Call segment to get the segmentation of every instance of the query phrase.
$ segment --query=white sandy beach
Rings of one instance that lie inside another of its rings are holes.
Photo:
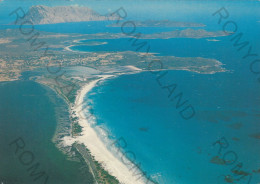
[[[143,70],[139,68],[131,65],[128,65],[124,67],[128,68],[133,71],[141,71]]]
[[[77,52],[72,50],[69,48],[75,45],[70,45],[66,47],[65,46],[64,50],[72,52]]]
[[[83,112],[83,108],[82,104],[84,103],[84,96],[96,85],[98,81],[107,79],[113,75],[103,75],[102,78],[91,82],[84,86],[79,92],[76,98],[76,103],[72,110],[75,111],[76,115],[79,119],[79,124],[83,127],[81,135],[75,138],[70,138],[68,137],[64,138],[64,144],[70,145],[75,142],[82,143],[90,150],[91,154],[103,167],[110,174],[114,176],[123,184],[143,184],[145,183],[144,179],[140,179],[140,175],[135,174],[139,173],[135,167],[132,171],[125,165],[120,161],[120,158],[118,158],[108,150],[105,144],[101,141],[96,132],[90,125],[90,123]]]
[[[65,46],[64,50],[72,52],[85,52],[83,51],[76,51],[71,49],[71,47],[75,46],[77,45],[70,45],[66,47]],[[93,46],[102,45],[108,44],[108,42],[99,42],[101,43],[93,44],[91,45],[90,43],[90,45],[87,43],[83,45],[89,46]],[[83,41],[87,39],[80,39],[78,40],[74,40],[73,43],[80,43],[80,41]],[[1,38],[0,40],[0,45],[1,43]]]

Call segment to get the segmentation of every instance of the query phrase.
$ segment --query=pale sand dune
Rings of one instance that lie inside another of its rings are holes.
[[[75,52],[69,48],[75,45],[70,45],[66,47],[65,46],[64,50],[72,52]]]
[[[8,39],[4,39],[0,38],[0,44],[4,44],[12,42]]]
[[[130,65],[124,67],[131,69],[129,70],[137,71],[141,71],[141,69],[137,67]]]
[[[72,110],[76,112],[76,115],[79,119],[79,124],[83,127],[81,135],[75,138],[67,137],[64,138],[64,144],[70,145],[75,142],[82,143],[90,150],[91,154],[98,162],[102,164],[103,168],[108,171],[111,175],[115,176],[122,184],[136,184],[153,183],[149,181],[143,181],[146,179],[140,179],[140,175],[136,175],[138,169],[132,169],[132,171],[125,166],[120,160],[120,159],[115,156],[106,148],[105,144],[101,141],[96,132],[90,125],[90,123],[82,111],[82,105],[84,102],[84,96],[96,85],[98,81],[106,79],[113,76],[111,75],[103,75],[101,79],[96,80],[89,83],[82,88],[78,94],[76,99],[76,103]]]

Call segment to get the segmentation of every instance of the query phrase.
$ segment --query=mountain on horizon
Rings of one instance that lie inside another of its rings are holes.
[[[27,13],[25,18],[20,20],[17,24],[27,21],[32,22],[32,24],[36,25],[45,24],[52,24],[61,23],[74,22],[95,21],[115,20],[116,18],[115,16],[105,15],[101,15],[93,10],[87,7],[68,6],[64,6],[50,7],[42,5],[38,5],[36,6],[32,6]]]

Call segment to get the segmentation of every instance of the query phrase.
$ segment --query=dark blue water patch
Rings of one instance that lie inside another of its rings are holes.
[[[49,99],[57,99],[56,93],[32,81],[16,81],[14,82],[0,83],[0,136],[1,134],[0,144],[1,148],[0,153],[0,178],[4,178],[6,182],[18,179],[18,183],[44,183],[44,180],[47,175],[49,176],[48,183],[52,184],[67,183],[67,184],[76,183],[80,184],[86,182],[86,178],[91,183],[92,179],[89,173],[80,174],[79,169],[82,165],[76,162],[67,160],[67,157],[60,151],[57,148],[52,141],[52,139],[56,129],[57,124],[56,120],[60,118],[55,116],[55,105],[66,108],[65,102],[56,100],[57,105]],[[30,176],[31,172],[35,174],[41,171],[46,173],[42,178],[34,180],[37,176],[36,175]],[[35,171],[28,169],[38,163],[39,163]],[[16,143],[22,148],[16,151]],[[16,142],[10,145],[9,144],[16,140]]]
[[[155,53],[160,56],[192,57],[200,57],[212,59],[216,59],[222,63],[226,69],[232,72],[239,73],[239,75],[243,76],[242,73],[246,76],[250,77],[249,79],[257,82],[256,77],[250,70],[250,64],[258,57],[243,59],[243,58],[248,52],[249,47],[252,46],[252,52],[257,53],[259,45],[258,41],[260,37],[256,37],[255,32],[251,34],[254,35],[254,39],[251,40],[252,36],[248,37],[244,33],[244,36],[240,42],[245,39],[245,41],[249,41],[249,45],[240,50],[238,46],[234,46],[235,42],[230,40],[234,37],[230,36],[213,38],[203,38],[199,39],[183,38],[161,39],[142,39],[138,40],[135,44],[146,43],[144,47],[138,49],[139,46],[133,45],[133,40],[125,38],[119,39],[104,39],[86,40],[91,41],[106,42],[107,44],[93,46],[85,45],[79,45],[71,47],[71,49],[79,51],[94,52],[98,51],[117,52],[127,51],[142,52],[147,52],[148,45],[150,48],[149,53]],[[214,39],[218,40],[220,41],[214,41]]]
[[[86,40],[82,43],[86,43],[90,41],[105,42],[108,44],[96,45],[80,45],[71,47],[72,50],[92,52],[97,51],[108,51],[113,52],[118,51],[122,52],[123,51],[133,51],[146,52],[149,45],[151,48],[149,53],[157,53],[158,55],[167,56],[191,57],[198,57],[198,56],[202,57],[207,54],[208,57],[212,57],[217,55],[217,49],[222,49],[223,43],[220,41],[226,41],[225,38],[219,37],[217,42],[212,41],[208,41],[209,38],[198,39],[184,38],[160,39],[138,39],[134,45],[134,39],[127,38],[115,39],[102,39]],[[147,43],[141,49],[139,45],[135,45],[141,43]]]

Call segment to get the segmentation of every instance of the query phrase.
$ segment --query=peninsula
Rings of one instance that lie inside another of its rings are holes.
[[[144,21],[136,21],[134,22],[136,27],[205,27],[205,25],[201,23],[185,22],[180,22],[168,20],[148,20]],[[115,24],[117,23],[109,25],[107,26],[110,27],[120,27],[123,25],[121,24]],[[129,26],[130,28],[130,25],[126,25],[124,26]]]

